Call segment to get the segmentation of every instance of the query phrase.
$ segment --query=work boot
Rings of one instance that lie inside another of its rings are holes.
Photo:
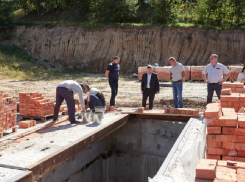
[[[71,121],[71,124],[80,124],[81,122],[74,120],[76,121]]]

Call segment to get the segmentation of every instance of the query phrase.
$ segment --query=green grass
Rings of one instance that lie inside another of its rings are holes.
[[[70,25],[82,25],[88,28],[101,28],[107,26],[147,26],[166,27],[196,27],[208,29],[215,29],[219,30],[234,29],[245,29],[245,26],[235,27],[222,27],[207,25],[198,24],[188,23],[178,23],[170,24],[150,23],[102,23],[86,22],[80,21],[66,20],[48,21],[42,20],[44,21],[39,21],[21,20],[17,20],[16,23],[18,25],[32,25],[41,24],[48,27],[52,28],[54,26],[59,24]]]
[[[19,48],[16,46],[8,46],[1,44],[0,45],[0,78],[3,79],[27,80],[55,80],[76,79],[81,79],[84,77],[83,76],[79,71],[75,70],[66,70],[62,72],[58,71],[54,71],[50,68],[46,66],[37,63],[35,59],[34,59],[24,51]]]

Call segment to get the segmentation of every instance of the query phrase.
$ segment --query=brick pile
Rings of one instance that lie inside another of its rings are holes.
[[[155,73],[157,74],[160,81],[170,81],[171,79],[171,66],[166,66],[164,67],[156,67],[155,69]]]
[[[220,96],[221,106],[223,108],[234,108],[236,112],[238,112],[240,108],[245,106],[245,91],[244,84],[242,83],[234,83],[224,82],[222,86],[221,97]]]
[[[185,80],[190,80],[191,67],[189,66],[184,66],[185,72]]]
[[[199,116],[199,111],[195,109],[179,108],[166,108],[165,110],[164,108],[164,113],[173,114],[182,114],[186,115]]]
[[[208,118],[207,129],[207,159],[229,160],[240,161],[245,161],[245,115],[242,113],[237,113],[234,108],[222,108],[220,103],[212,103],[207,105],[204,115],[207,120]]]
[[[231,73],[229,79],[231,81],[237,81],[238,76],[239,72],[240,74],[243,68],[243,66],[230,66],[228,67]]]
[[[200,182],[204,180],[216,182],[240,182],[244,181],[245,175],[245,163],[243,162],[228,161],[224,161],[212,159],[200,159],[196,167],[196,182]]]
[[[43,94],[35,93],[19,93],[19,111],[21,116],[27,116],[40,117],[44,117],[48,115],[52,115],[54,111],[54,102],[51,102],[50,99],[46,99],[41,95]]]
[[[205,66],[191,66],[191,80],[203,80],[202,75],[202,71],[204,70]]]
[[[10,97],[2,91],[0,91],[0,132],[4,132],[3,131],[11,128],[15,126],[16,125],[17,115],[17,104],[15,100],[11,97]]]

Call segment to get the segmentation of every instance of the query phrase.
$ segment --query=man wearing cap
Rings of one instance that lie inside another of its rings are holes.
[[[109,80],[109,84],[111,88],[111,93],[110,106],[115,106],[115,98],[117,94],[118,90],[118,86],[119,74],[120,67],[119,63],[120,59],[118,56],[116,56],[113,58],[113,62],[108,65],[105,73],[106,78]]]
[[[96,88],[91,88],[86,84],[81,84],[84,94],[85,93],[89,92],[89,94],[87,98],[86,100],[85,98],[85,109],[89,108],[93,110],[94,110],[96,106],[105,106],[105,99],[104,95],[101,91]]]
[[[152,72],[152,67],[153,66],[149,65],[147,67],[147,73],[143,74],[142,78],[141,87],[141,92],[143,96],[142,103],[142,107],[146,107],[146,103],[148,96],[149,98],[149,109],[152,109],[153,107],[153,103],[155,95],[159,93],[159,82],[157,74]]]
[[[172,66],[171,68],[172,86],[173,93],[174,105],[175,108],[183,108],[183,101],[182,97],[183,83],[185,79],[185,71],[184,67],[181,63],[177,62],[175,58],[174,57],[170,57],[168,61],[170,62],[168,63]]]
[[[208,91],[207,100],[207,104],[212,102],[213,94],[214,90],[219,100],[220,98],[222,87],[222,83],[226,81],[229,77],[230,75],[230,71],[222,64],[218,62],[218,55],[214,54],[213,53],[210,57],[210,63],[206,66],[202,72],[202,75],[205,83],[207,83],[207,93]],[[225,74],[225,76],[223,79],[223,75]]]
[[[55,121],[58,119],[58,115],[60,107],[63,101],[65,100],[67,104],[69,115],[69,121],[72,123],[77,123],[77,121],[75,121],[75,105],[74,94],[78,93],[81,106],[82,106],[83,110],[85,110],[85,105],[83,97],[83,91],[81,85],[76,82],[76,81],[71,80],[67,80],[62,82],[57,86],[56,91],[56,103],[54,109],[54,116],[53,121]]]

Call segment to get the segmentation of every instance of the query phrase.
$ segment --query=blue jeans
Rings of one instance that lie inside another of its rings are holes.
[[[183,82],[181,81],[176,83],[174,82],[172,82],[173,95],[174,103],[174,107],[177,108],[183,108],[182,92],[183,86]]]
[[[109,84],[111,88],[111,93],[110,106],[115,106],[115,98],[117,94],[118,90],[118,80],[110,80],[109,78]]]

